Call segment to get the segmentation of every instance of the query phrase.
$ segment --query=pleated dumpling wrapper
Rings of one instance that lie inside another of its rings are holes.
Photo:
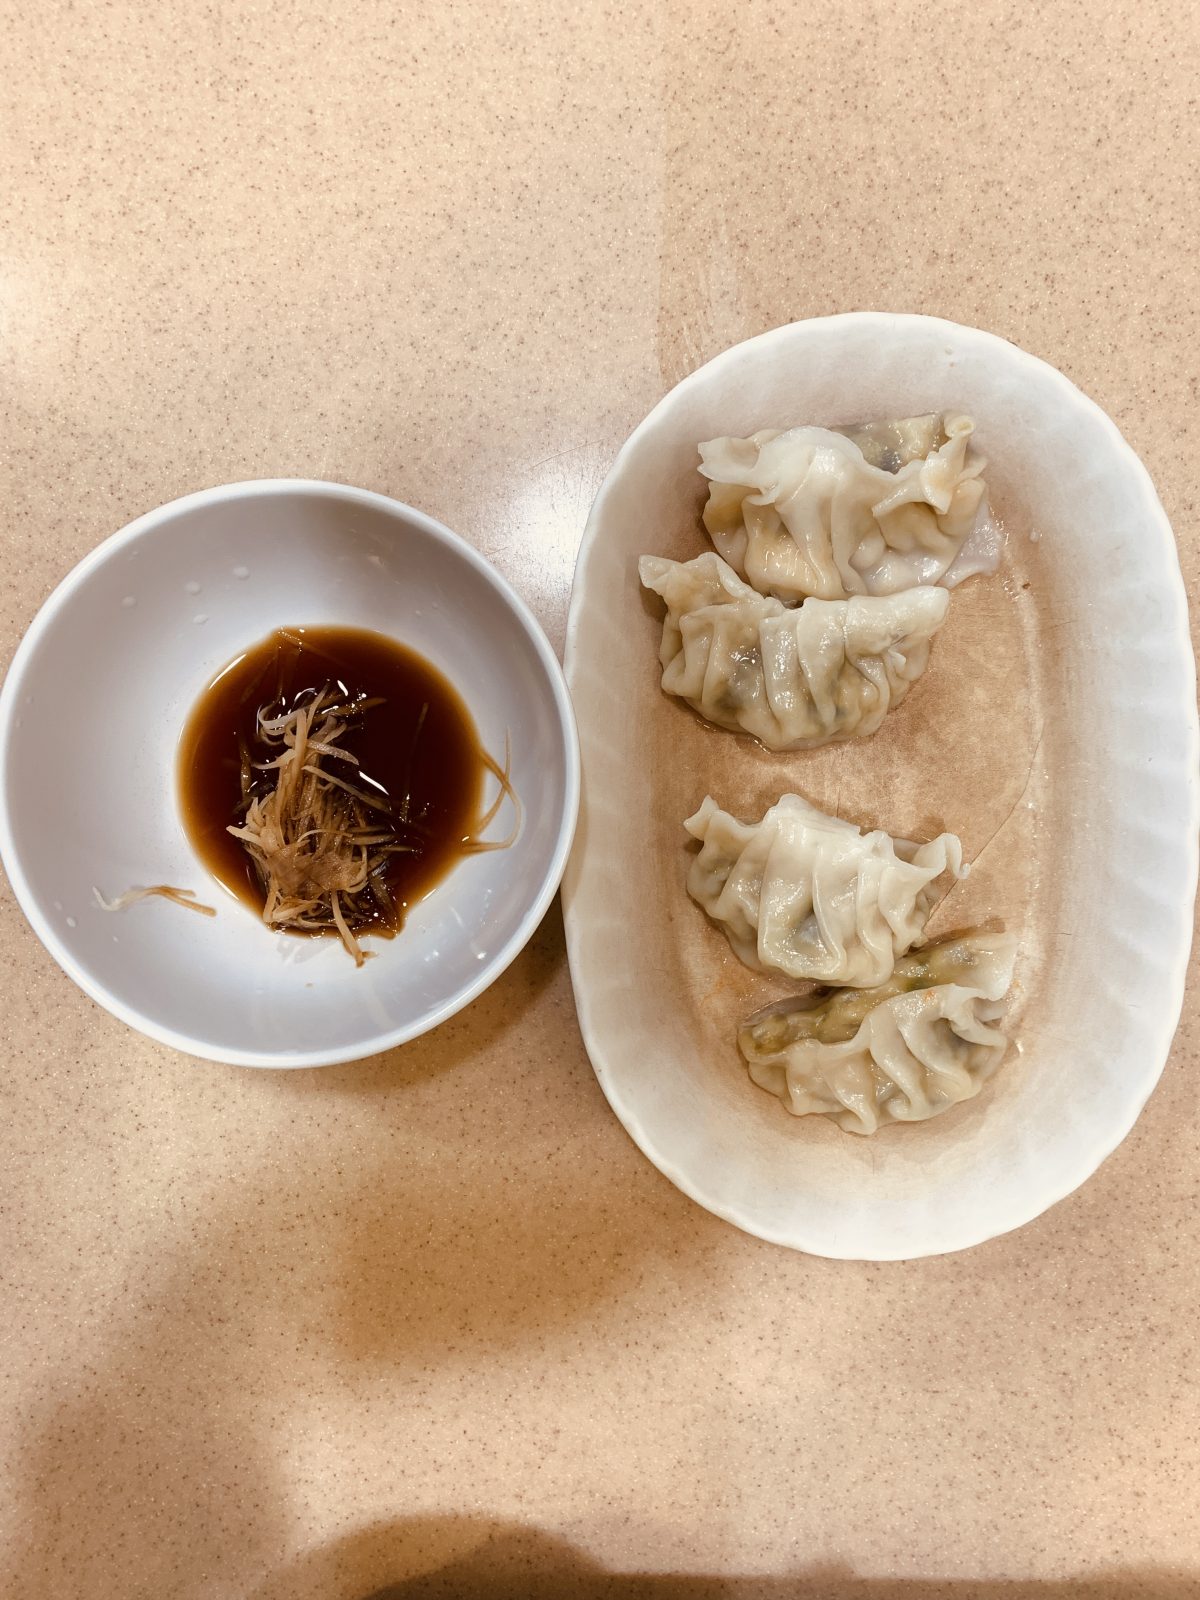
[[[894,595],[827,601],[811,598],[795,609],[757,593],[711,550],[685,563],[644,555],[639,562],[640,581],[663,598],[667,607],[660,652],[663,690],[686,701],[705,719],[721,727],[750,734],[774,751],[805,749],[873,733],[927,667],[932,637],[945,619],[950,598],[943,588],[919,588]]]
[[[797,794],[784,794],[757,823],[742,823],[708,797],[683,826],[702,844],[686,877],[688,892],[725,933],[734,952],[748,967],[826,984],[867,987],[887,982],[897,958],[919,942],[938,892],[936,882],[965,876],[960,839],[948,832],[921,846],[893,838],[880,829],[864,833],[853,823],[824,814]]]
[[[967,416],[932,416],[841,431],[816,427],[764,430],[746,438],[720,437],[700,444],[701,472],[711,484],[702,519],[717,551],[756,591],[793,604],[811,595],[831,601],[855,594],[890,594],[922,585],[952,587],[973,573],[995,571],[1001,550],[1001,532],[987,513],[983,460],[967,449],[976,424]],[[895,445],[883,448],[879,436],[894,436]]]
[[[836,990],[817,1001],[783,1002],[742,1025],[737,1040],[753,1081],[776,1096],[796,1116],[825,1115],[849,1133],[869,1134],[888,1123],[927,1120],[976,1095],[1002,1062],[1009,1041],[998,1025],[1012,978],[1017,942],[1011,935],[973,932],[932,944],[897,960],[891,978],[879,988]]]

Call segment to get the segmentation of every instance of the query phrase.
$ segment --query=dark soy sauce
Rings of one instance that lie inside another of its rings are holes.
[[[403,924],[405,912],[431,890],[466,851],[479,810],[485,764],[472,718],[455,689],[426,659],[383,635],[363,629],[324,626],[280,628],[229,662],[206,687],[188,717],[181,736],[178,766],[179,799],[185,829],[200,857],[220,883],[261,914],[265,895],[245,847],[226,830],[243,819],[241,775],[243,749],[259,762],[279,753],[264,745],[257,725],[260,708],[275,716],[327,685],[349,696],[366,696],[383,701],[364,712],[341,742],[359,761],[357,772],[345,765],[336,770],[363,785],[384,791],[398,811],[420,824],[419,849],[390,856],[385,882],[395,907],[390,914],[380,905],[356,924],[358,930],[390,936]]]

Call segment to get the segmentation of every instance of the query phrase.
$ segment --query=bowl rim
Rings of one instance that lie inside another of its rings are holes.
[[[318,1067],[365,1059],[413,1040],[451,1018],[477,998],[511,965],[538,927],[559,888],[573,842],[578,818],[581,782],[579,741],[573,706],[562,667],[539,620],[513,586],[477,549],[434,517],[389,495],[329,480],[301,478],[259,478],[222,484],[181,496],[141,514],[100,542],[73,566],[42,603],[19,642],[0,687],[0,858],[14,895],[33,931],[64,972],[91,998],[119,1020],[148,1037],[191,1056],[228,1065],[281,1069]],[[467,563],[483,578],[533,646],[555,708],[564,764],[564,803],[553,854],[535,895],[509,938],[467,985],[411,1022],[379,1033],[357,1045],[299,1052],[217,1049],[203,1039],[170,1027],[113,994],[70,951],[43,910],[25,872],[10,813],[10,751],[16,709],[28,669],[67,601],[129,544],[172,523],[180,514],[222,503],[286,494],[299,495],[368,507],[409,523]]]
[[[1000,1226],[927,1247],[865,1253],[814,1233],[801,1238],[794,1229],[764,1226],[737,1205],[716,1200],[695,1177],[659,1150],[656,1138],[607,1072],[607,1055],[584,977],[584,933],[573,910],[587,837],[585,825],[568,862],[562,888],[565,940],[580,1031],[598,1083],[615,1116],[639,1150],[669,1181],[700,1206],[743,1231],[770,1243],[829,1259],[899,1261],[954,1253],[983,1244],[1032,1222],[1080,1188],[1128,1136],[1165,1070],[1182,1010],[1191,953],[1200,851],[1200,720],[1197,716],[1195,655],[1190,634],[1187,598],[1175,533],[1146,466],[1103,408],[1055,366],[997,333],[923,313],[857,310],[787,322],[726,347],[673,384],[629,434],[614,458],[592,504],[577,555],[564,644],[564,670],[569,685],[576,680],[583,597],[582,568],[596,541],[605,505],[635,451],[689,389],[734,366],[748,347],[773,343],[805,329],[855,327],[874,331],[882,341],[900,326],[915,324],[987,346],[1005,361],[1016,361],[1067,393],[1072,404],[1086,408],[1103,427],[1114,454],[1122,460],[1141,490],[1146,519],[1156,525],[1165,542],[1164,580],[1174,601],[1171,623],[1190,688],[1180,709],[1180,738],[1186,744],[1184,764],[1187,811],[1180,830],[1187,838],[1186,854],[1179,864],[1179,936],[1166,978],[1170,1000],[1161,1013],[1155,1047],[1159,1060],[1125,1123],[1092,1147],[1084,1174],[1039,1189]]]

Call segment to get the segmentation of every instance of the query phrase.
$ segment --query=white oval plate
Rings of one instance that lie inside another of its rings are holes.
[[[782,327],[724,353],[674,388],[624,445],[593,507],[578,562],[565,652],[583,752],[584,806],[563,890],[569,954],[583,1036],[605,1096],[641,1150],[683,1191],[718,1215],[762,1238],[833,1258],[900,1259],[963,1249],[1027,1222],[1080,1185],[1128,1132],[1162,1071],[1181,1005],[1197,871],[1197,729],[1194,668],[1175,542],[1148,475],[1112,422],[1056,370],[993,335],[921,316],[856,313]],[[647,550],[683,559],[704,549],[697,441],[801,422],[834,423],[958,408],[975,416],[993,503],[1009,536],[1001,573],[960,586],[924,677],[874,738],[805,754],[771,755],[744,738],[709,728],[658,688],[659,610],[638,589],[636,558]],[[979,1098],[932,1122],[856,1139],[820,1118],[794,1119],[748,1079],[733,1040],[737,1021],[782,990],[742,967],[683,890],[688,853],[681,823],[706,793],[748,818],[790,788],[828,810],[910,837],[929,837],[942,823],[960,834],[976,870],[939,908],[931,934],[999,916],[1023,942],[1010,1018],[1018,1047]]]

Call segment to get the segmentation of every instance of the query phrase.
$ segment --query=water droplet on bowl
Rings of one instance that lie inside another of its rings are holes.
[[[191,595],[197,595],[202,592],[202,587],[200,583],[194,580],[189,580],[185,585],[186,592]]]
[[[63,909],[63,903],[58,900],[53,901],[53,906],[55,910],[61,912]]]
[[[132,595],[127,595],[122,598],[121,604],[123,608],[133,608],[136,604],[136,597]]]
[[[236,579],[243,580],[248,579],[250,575],[249,568],[239,564],[232,569],[233,575]]]
[[[206,623],[208,619],[208,615],[204,613],[198,613],[193,618],[193,623],[197,625],[201,625]]]
[[[76,919],[72,916],[66,916],[66,925],[70,928],[74,929],[77,925]]]

